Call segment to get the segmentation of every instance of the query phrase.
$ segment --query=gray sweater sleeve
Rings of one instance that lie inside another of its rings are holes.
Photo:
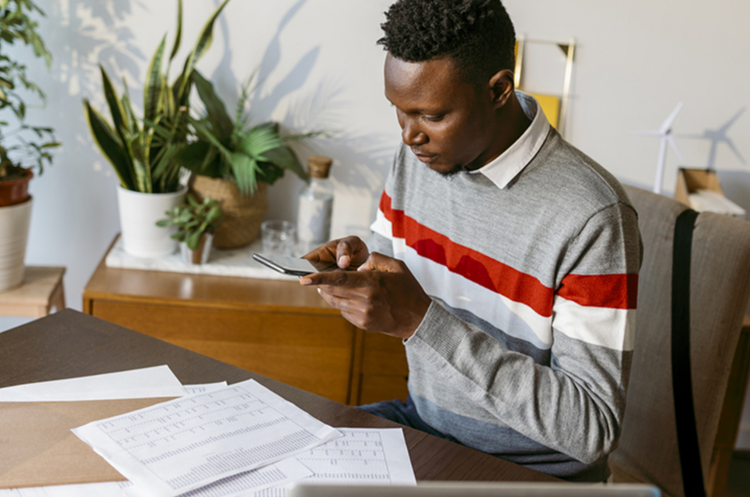
[[[368,249],[370,253],[376,252],[386,256],[393,257],[393,250],[392,241],[384,236],[378,233],[373,231],[367,242]]]

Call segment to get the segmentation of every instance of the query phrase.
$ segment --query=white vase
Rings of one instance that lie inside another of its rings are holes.
[[[24,262],[30,222],[33,199],[29,198],[25,203],[0,208],[0,292],[16,287],[23,282],[24,272]]]
[[[160,258],[170,255],[175,252],[179,243],[169,237],[176,232],[176,227],[156,227],[156,221],[166,218],[166,212],[183,203],[187,191],[187,187],[182,187],[179,191],[171,193],[144,193],[127,190],[118,185],[118,202],[124,252],[138,257],[151,258]]]

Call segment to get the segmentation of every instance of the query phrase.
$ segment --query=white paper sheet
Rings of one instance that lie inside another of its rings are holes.
[[[313,471],[314,475],[308,478],[305,482],[387,485],[417,485],[402,429],[363,429],[339,428],[345,437],[327,443],[297,456],[296,459]]]
[[[226,387],[228,382],[224,381],[224,382],[206,384],[184,385],[184,388],[188,395],[193,395],[203,393],[212,392]]]
[[[403,434],[402,429],[369,429],[339,428],[345,437],[327,443],[300,455],[295,458],[312,470],[315,474],[297,483],[332,484],[395,485],[407,486],[416,485],[416,481]],[[254,492],[251,497],[286,497],[288,485],[279,485]]]
[[[253,380],[249,380],[214,392],[189,396],[119,416],[91,423],[73,430],[76,435],[88,444],[139,489],[146,489],[155,495],[173,497],[204,486],[223,478],[263,466],[309,450],[323,443],[342,437],[340,432],[324,424]]]
[[[284,486],[292,482],[312,475],[311,471],[293,457],[268,466],[233,476],[187,493],[179,497],[235,497],[273,486]],[[144,497],[151,494],[141,492],[129,482],[109,482],[101,483],[39,487],[5,490],[0,490],[0,497]]]
[[[167,365],[127,371],[20,385],[0,389],[0,402],[31,402],[104,400],[169,397],[178,397],[186,395],[186,391]]]

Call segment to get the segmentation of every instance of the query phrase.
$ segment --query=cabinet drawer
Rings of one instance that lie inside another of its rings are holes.
[[[90,312],[95,316],[185,348],[343,403],[348,403],[355,334],[354,327],[341,317],[300,314],[247,311],[94,300]]]

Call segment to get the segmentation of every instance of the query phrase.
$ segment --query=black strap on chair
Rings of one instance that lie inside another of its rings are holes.
[[[696,211],[689,209],[677,216],[674,237],[672,287],[672,324],[671,347],[672,375],[673,393],[678,445],[684,491],[685,497],[706,497],[701,463],[697,428],[695,415],[691,374],[690,343],[690,275],[692,238],[695,221],[698,215]]]

